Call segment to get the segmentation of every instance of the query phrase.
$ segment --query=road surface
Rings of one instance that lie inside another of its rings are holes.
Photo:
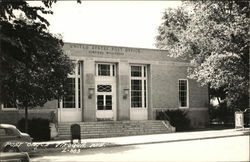
[[[187,141],[160,143],[152,144],[134,145],[114,147],[100,148],[77,150],[81,152],[70,153],[69,151],[51,154],[33,158],[31,158],[31,162],[71,162],[90,161],[97,162],[118,161],[124,162],[126,161],[137,162],[176,161],[204,161],[208,162],[213,161],[250,161],[249,148],[249,136],[238,136],[234,137],[219,138],[211,139],[207,139]]]

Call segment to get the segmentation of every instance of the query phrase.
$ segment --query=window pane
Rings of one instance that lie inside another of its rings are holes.
[[[75,108],[75,78],[69,78],[67,79],[67,83],[66,87],[67,86],[65,94],[63,97],[63,108]]]
[[[179,80],[179,101],[180,107],[187,107],[187,80]]]
[[[81,81],[79,77],[78,80],[78,108],[81,108],[81,86],[80,81]]]
[[[106,95],[106,110],[112,110],[112,96],[110,95]]]
[[[97,109],[100,110],[104,110],[104,99],[103,95],[98,95],[97,98]]]
[[[78,75],[82,74],[81,73],[81,63],[79,61],[78,66]]]
[[[131,66],[131,76],[134,77],[141,77],[142,76],[141,72],[142,74],[142,67],[140,66]]]
[[[7,128],[6,130],[5,128],[6,135],[9,136],[14,136],[15,134],[13,131],[13,130]]]
[[[147,91],[146,80],[144,80],[144,106],[146,109],[147,105]]]
[[[112,65],[112,68],[113,76],[115,76],[115,65]]]
[[[3,104],[3,108],[17,108],[16,102],[12,101],[8,101]]]
[[[68,74],[73,75],[77,74],[76,73],[76,69],[77,63],[76,65],[75,60],[72,60],[73,66],[74,66],[73,70]]]
[[[0,137],[3,136],[7,135],[6,134],[5,129],[1,128],[0,131]]]
[[[142,107],[142,80],[131,80],[131,107]]]
[[[146,66],[144,66],[144,77],[146,77]]]
[[[101,76],[110,76],[110,65],[102,64],[98,64],[98,75]]]

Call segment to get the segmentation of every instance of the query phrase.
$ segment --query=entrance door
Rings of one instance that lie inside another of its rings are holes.
[[[130,120],[147,120],[148,118],[148,106],[147,97],[147,66],[145,65],[131,65],[131,69],[130,85],[131,89],[130,94],[131,98],[130,107],[131,105],[130,112]]]
[[[95,72],[97,73],[96,78],[96,104],[96,119],[100,121],[101,120],[116,120],[116,84],[115,69],[115,65],[110,63],[98,63],[96,67],[97,71]]]

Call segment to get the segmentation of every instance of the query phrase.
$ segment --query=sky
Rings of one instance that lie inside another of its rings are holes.
[[[173,8],[178,6],[182,3],[179,1],[90,1],[82,0],[82,4],[76,3],[76,1],[59,1],[52,6],[53,15],[46,15],[45,17],[50,23],[49,29],[51,33],[62,35],[65,42],[81,43],[105,45],[124,46],[128,47],[151,48],[155,48],[155,38],[157,35],[157,29],[161,22],[164,10],[169,7]],[[36,5],[36,2],[32,2],[32,5]]]

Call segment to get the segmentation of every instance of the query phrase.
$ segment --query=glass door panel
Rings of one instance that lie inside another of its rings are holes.
[[[106,95],[106,100],[105,104],[106,110],[112,110],[112,95]]]
[[[100,110],[104,110],[104,96],[102,95],[98,95],[97,98],[97,109]]]

